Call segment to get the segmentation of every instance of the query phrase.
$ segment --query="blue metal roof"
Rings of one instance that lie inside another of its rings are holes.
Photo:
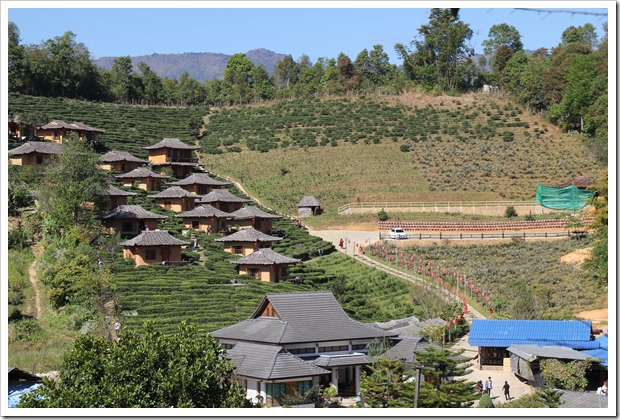
[[[603,336],[599,337],[594,341],[599,344],[599,348],[588,350],[581,351],[585,354],[589,356],[603,360],[599,363],[604,366],[608,366],[608,335]]]
[[[573,349],[595,349],[599,347],[599,343],[593,340],[591,334],[591,321],[528,320],[485,320],[473,319],[468,341],[471,346],[490,347],[507,347],[517,344],[536,344],[542,346],[558,346],[569,347]]]

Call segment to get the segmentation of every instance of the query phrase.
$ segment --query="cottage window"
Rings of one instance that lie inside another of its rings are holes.
[[[43,157],[40,155],[36,155],[36,159],[35,161],[37,165],[39,165],[43,163]]]
[[[134,228],[134,226],[133,222],[124,222],[122,223],[122,227],[121,229],[122,233],[128,233],[133,232]]]
[[[330,352],[343,351],[347,351],[348,349],[348,345],[344,345],[340,346],[329,346],[321,347],[319,348],[319,352]]]
[[[243,252],[243,247],[241,246],[234,246],[233,248],[234,254],[242,254]],[[250,271],[252,271],[251,269]]]
[[[58,131],[54,131],[53,134],[53,139],[55,140],[59,140],[60,138],[60,132]]]
[[[156,250],[154,249],[147,249],[145,253],[145,256],[146,260],[155,260],[156,258]]]
[[[199,221],[194,220],[193,222],[192,220],[192,228],[195,229],[199,229]]]
[[[166,201],[163,203],[163,207],[167,208],[171,208],[172,207],[172,203],[170,201]]]
[[[254,276],[252,277],[258,278],[260,272],[258,268],[250,268],[249,271],[249,275]]]

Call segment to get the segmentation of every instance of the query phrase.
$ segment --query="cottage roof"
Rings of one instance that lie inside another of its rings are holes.
[[[115,187],[109,184],[108,189],[108,195],[113,196],[135,196],[138,194],[134,192],[129,192]]]
[[[439,349],[439,347],[429,342],[423,336],[404,336],[400,335],[396,340],[398,340],[394,345],[379,357],[388,358],[392,360],[400,360],[404,359],[404,362],[410,364],[415,361],[415,356],[414,351],[422,351],[429,347],[434,347]]]
[[[609,400],[609,396],[588,392],[582,392],[563,390],[560,396],[561,405],[558,408],[608,408]],[[592,411],[593,415],[597,411]]]
[[[286,351],[280,346],[239,342],[231,349],[227,353],[231,358],[231,362],[236,368],[235,372],[237,375],[251,377],[266,380],[272,380],[301,377],[330,374],[330,372],[305,361],[298,357]]]
[[[577,321],[571,320],[567,321],[553,320],[489,320],[473,319],[471,325],[468,342],[471,346],[494,347],[508,347],[519,344],[532,344],[570,347],[574,349],[593,349],[598,347],[598,343],[593,340],[591,334],[591,321]]]
[[[168,216],[156,214],[145,209],[139,205],[120,205],[113,209],[107,213],[101,218],[106,219],[166,219]]]
[[[150,150],[154,150],[162,148],[180,149],[187,150],[196,150],[201,148],[197,146],[191,146],[187,144],[182,142],[179,138],[165,138],[154,145],[141,147],[143,149]]]
[[[359,365],[368,364],[372,363],[369,357],[362,353],[348,353],[350,354],[330,355],[322,355],[317,358],[310,361],[314,365],[322,367],[331,367],[352,366]]]
[[[40,141],[29,141],[21,145],[8,151],[8,155],[23,155],[31,153],[35,153],[57,155],[64,153],[64,145],[52,142]]]
[[[133,162],[145,164],[149,162],[146,160],[140,159],[136,157],[128,152],[112,150],[101,156],[100,155],[99,161],[104,163],[115,162],[120,162],[124,161],[129,162]]]
[[[527,345],[521,344],[523,345],[514,345],[507,348],[507,351],[520,357],[528,361],[532,361],[538,358],[550,358],[570,360],[584,360],[591,357],[581,352],[568,347],[558,346],[540,346],[533,344]]]
[[[200,197],[178,186],[172,186],[156,194],[149,196],[152,198],[157,198],[161,199],[166,198],[187,198],[196,200]]]
[[[184,218],[188,217],[197,218],[208,218],[212,217],[219,218],[229,218],[230,214],[222,211],[212,206],[207,204],[203,204],[198,206],[192,210],[180,213],[175,215],[175,217],[180,217]]]
[[[251,318],[234,325],[210,333],[216,338],[277,344],[318,342],[325,341],[357,339],[373,339],[377,337],[386,337],[395,335],[372,326],[350,319],[333,295],[331,291],[319,291],[315,292],[301,292],[268,294],[264,297]],[[277,314],[277,317],[261,316],[262,311],[270,303]]]
[[[117,178],[124,179],[130,179],[137,178],[135,179],[146,178],[167,179],[171,177],[162,175],[156,173],[145,167],[139,167],[127,173],[114,176]]]
[[[255,206],[245,206],[231,213],[234,220],[244,220],[257,218],[272,219],[279,219],[283,217],[281,216],[268,213],[261,210]]]
[[[443,326],[446,321],[440,318],[434,318],[424,321],[420,321],[416,316],[412,316],[406,318],[384,322],[375,322],[373,325],[385,330],[405,336],[419,336],[421,331],[426,328],[430,327]]]
[[[77,122],[67,123],[62,120],[53,120],[48,123],[37,128],[40,129],[59,129],[74,130],[95,132],[104,133],[105,130],[94,128],[87,125],[81,122]]]
[[[267,242],[279,241],[283,239],[281,238],[268,235],[262,232],[252,228],[244,229],[239,231],[225,237],[216,239],[215,241],[222,242],[254,242],[258,241]]]
[[[197,203],[210,203],[214,202],[237,203],[241,203],[250,202],[253,200],[241,198],[234,195],[227,190],[223,189],[215,189],[210,192],[202,197]]]
[[[143,231],[137,236],[121,243],[124,246],[176,246],[189,245],[190,243],[176,238],[169,234],[168,231],[162,230],[155,230],[151,231]]]
[[[293,258],[287,257],[276,252],[269,248],[261,248],[251,254],[234,261],[230,262],[234,264],[253,265],[261,265],[284,264],[293,264],[301,262],[301,260]]]
[[[197,185],[220,186],[227,186],[232,184],[229,182],[225,182],[216,180],[212,178],[206,173],[198,173],[194,172],[185,178],[175,182],[171,182],[170,185],[176,185],[180,186],[187,185]]]
[[[315,197],[311,196],[304,196],[297,205],[297,207],[320,207],[320,203]]]

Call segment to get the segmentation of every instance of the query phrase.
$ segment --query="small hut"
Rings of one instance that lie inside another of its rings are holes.
[[[225,237],[216,239],[215,241],[224,243],[226,252],[237,255],[247,256],[260,249],[265,248],[270,248],[273,242],[282,240],[282,238],[271,236],[252,228],[244,229]]]
[[[226,228],[227,221],[231,215],[207,204],[197,206],[192,210],[175,215],[175,217],[182,218],[184,225],[188,228],[199,230],[209,233],[216,233],[222,231]]]
[[[314,216],[319,215],[322,211],[319,201],[315,197],[311,196],[304,196],[297,205],[298,209],[298,215],[301,217]]]
[[[209,204],[218,209],[227,212],[232,212],[241,208],[244,203],[250,202],[253,200],[238,197],[224,189],[214,189],[195,203],[200,204]]]
[[[170,177],[158,174],[145,167],[140,167],[127,173],[114,176],[117,178],[122,180],[124,186],[132,187],[136,181],[138,183],[137,187],[147,191],[157,191],[161,189],[162,180],[171,178]]]
[[[262,232],[266,233],[272,230],[272,221],[275,219],[281,219],[282,216],[267,213],[254,206],[246,206],[231,213],[232,221],[228,224],[231,226],[235,226],[241,229],[253,228]]]
[[[154,202],[164,208],[177,212],[188,211],[194,209],[196,200],[200,197],[191,193],[178,186],[173,186],[156,194],[149,196],[154,199]]]
[[[67,123],[62,120],[53,120],[48,123],[37,128],[37,136],[47,140],[51,140],[58,143],[62,143],[69,132],[75,132],[81,140],[86,140],[94,142],[97,142],[99,135],[105,133],[105,130],[94,128],[87,125],[81,122],[77,122]]]
[[[43,141],[29,141],[21,145],[8,151],[10,158],[11,164],[20,166],[37,165],[42,165],[47,164],[58,158],[64,151],[64,145],[55,143]]]
[[[149,155],[148,159],[155,171],[161,172],[164,167],[170,167],[175,177],[180,178],[184,177],[193,171],[193,168],[198,166],[197,158],[192,153],[201,148],[197,146],[193,146],[183,143],[179,138],[165,138],[154,145],[141,147],[143,149],[148,150]]]
[[[100,167],[105,170],[111,170],[113,169],[121,173],[127,173],[141,166],[148,164],[148,161],[140,159],[125,151],[118,151],[112,150],[99,157]]]
[[[121,189],[115,187],[109,184],[107,192],[109,197],[106,205],[106,209],[110,210],[122,205],[128,205],[128,196],[136,196],[138,193],[125,191]]]
[[[138,205],[120,205],[110,211],[103,216],[104,226],[112,233],[120,232],[121,235],[125,236],[136,235],[145,230],[157,230],[158,221],[165,219],[169,216],[160,215],[149,211]]]
[[[190,243],[176,238],[171,235],[166,230],[156,230],[152,231],[144,231],[134,238],[121,243],[124,248],[124,258],[129,258],[134,259],[136,265],[150,265],[160,263],[167,265],[184,265],[181,258],[181,247],[189,245]]]
[[[231,262],[238,265],[238,273],[241,275],[250,275],[262,281],[267,282],[276,283],[281,280],[285,280],[288,276],[288,268],[291,264],[295,264],[301,262],[301,260],[284,256],[276,252],[269,248],[262,248],[253,253]]]
[[[194,172],[185,178],[178,181],[169,183],[171,185],[179,186],[191,193],[201,195],[205,195],[216,189],[222,189],[231,185],[232,183],[215,180],[205,173]]]

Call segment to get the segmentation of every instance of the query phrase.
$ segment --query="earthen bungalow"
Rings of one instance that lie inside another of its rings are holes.
[[[121,173],[127,173],[141,166],[148,164],[148,161],[138,158],[127,152],[111,150],[99,158],[101,168],[105,170],[115,170]]]
[[[252,228],[244,229],[225,237],[216,239],[215,241],[224,243],[225,251],[232,254],[244,256],[247,256],[263,248],[270,248],[273,242],[282,240],[282,238],[271,236]]]
[[[54,160],[65,151],[63,145],[55,143],[42,141],[29,141],[8,151],[10,158],[11,164],[16,165],[42,165],[47,164]]]
[[[215,180],[205,173],[194,172],[185,178],[171,183],[169,184],[179,186],[191,193],[201,195],[205,195],[216,189],[222,189],[231,185],[232,183]]]
[[[110,185],[107,191],[109,198],[105,209],[110,210],[122,205],[128,205],[128,197],[137,195],[137,193],[125,191]]]
[[[218,209],[229,213],[240,209],[244,203],[250,202],[253,200],[238,197],[226,190],[222,189],[214,189],[197,201],[197,204],[209,204]]]
[[[162,181],[170,178],[169,176],[161,175],[154,172],[144,167],[140,167],[127,173],[114,176],[117,178],[122,180],[124,186],[131,187],[136,183],[138,188],[148,191],[157,191],[161,189]]]
[[[94,128],[80,122],[67,123],[61,120],[53,120],[48,123],[37,128],[37,136],[46,140],[50,140],[58,143],[62,143],[69,132],[75,132],[81,140],[86,140],[94,142],[97,142],[100,134],[104,133],[106,131],[100,129]]]
[[[282,216],[267,213],[254,206],[246,206],[231,213],[232,220],[229,224],[229,226],[235,226],[241,229],[253,228],[266,233],[272,230],[272,221],[275,219],[281,219]]]
[[[222,211],[210,205],[203,204],[198,206],[192,210],[178,214],[174,217],[182,218],[184,225],[188,228],[199,230],[209,233],[216,233],[226,229],[227,221],[230,217],[230,214]]]
[[[179,138],[165,138],[154,145],[142,147],[142,149],[148,150],[149,154],[149,161],[154,170],[161,173],[163,168],[167,167],[171,168],[173,175],[177,178],[182,178],[191,173],[194,167],[198,166],[197,158],[193,156],[193,151],[201,148],[183,143]]]
[[[230,262],[237,265],[239,275],[250,275],[262,281],[267,282],[275,283],[288,278],[288,266],[299,263],[301,260],[285,256],[278,253],[269,248],[260,248],[260,249],[248,255]]]
[[[149,211],[138,205],[120,205],[102,216],[105,227],[112,233],[119,233],[124,236],[137,235],[142,231],[147,230],[156,230],[158,226],[158,221],[166,218],[169,216],[160,215]]]
[[[181,247],[189,245],[189,242],[178,239],[174,237],[164,230],[155,230],[153,231],[144,231],[134,238],[121,243],[124,248],[124,258],[130,258],[134,259],[136,265],[150,265],[160,263],[167,265],[182,265]]]
[[[195,206],[195,202],[200,197],[177,186],[173,186],[156,194],[150,196],[154,201],[157,204],[164,208],[177,212],[187,211],[192,210]]]

